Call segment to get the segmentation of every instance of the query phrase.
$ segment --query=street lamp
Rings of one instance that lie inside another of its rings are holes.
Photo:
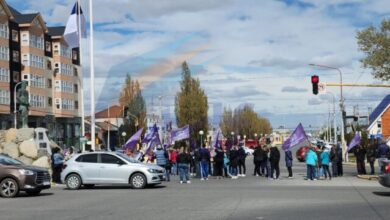
[[[201,131],[200,129],[199,134],[201,138],[201,143],[200,147],[204,147],[203,146],[202,143],[203,145],[203,141],[202,137],[204,133],[202,129]]]
[[[14,90],[14,126],[16,130],[17,128],[17,109],[16,92],[17,86],[21,85],[23,83],[27,83],[27,81],[23,81],[19,82],[15,85]]]
[[[125,138],[127,134],[127,133],[123,131],[121,134],[123,138],[123,145],[125,142]]]
[[[341,119],[342,117],[341,124],[341,142],[343,153],[343,155],[345,155],[346,149],[344,134],[344,104],[342,84],[342,73],[340,69],[338,68],[324,65],[314,64],[308,64],[311,66],[321,67],[324,68],[336,70],[339,72],[340,78],[340,103]],[[346,157],[345,159],[347,159]]]

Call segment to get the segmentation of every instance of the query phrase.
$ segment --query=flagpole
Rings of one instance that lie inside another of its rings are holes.
[[[79,53],[79,57],[80,75],[79,73],[80,80],[80,84],[81,84],[80,88],[81,98],[80,96],[81,106],[81,131],[82,137],[85,137],[85,118],[84,99],[84,87],[83,80],[82,61],[82,56],[81,33],[81,9],[80,0],[78,0],[78,27]],[[82,147],[82,152],[86,151],[85,150],[85,143],[83,140]]]
[[[94,75],[94,51],[93,40],[94,36],[93,25],[93,9],[92,0],[89,0],[89,7],[90,27],[90,80],[91,100],[91,149],[94,150],[96,149],[95,128],[95,95],[94,80],[95,82]]]

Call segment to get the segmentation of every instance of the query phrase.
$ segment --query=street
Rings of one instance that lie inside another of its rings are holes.
[[[377,181],[371,181],[359,179],[354,176],[355,167],[350,165],[344,166],[346,176],[330,180],[307,181],[303,179],[306,171],[304,165],[296,162],[293,167],[294,173],[294,179],[287,179],[283,160],[281,164],[281,180],[268,180],[263,177],[256,177],[251,175],[253,171],[252,158],[247,158],[247,176],[236,180],[228,179],[219,180],[211,178],[207,181],[202,182],[198,179],[193,179],[191,184],[179,184],[177,175],[173,177],[171,182],[165,182],[159,186],[142,190],[134,190],[127,186],[99,186],[93,189],[83,189],[76,191],[70,191],[58,185],[36,197],[28,197],[22,193],[19,197],[12,199],[0,199],[0,206],[1,220],[46,219],[64,220],[69,219],[102,219],[168,219],[284,219],[389,219],[390,213],[389,206],[390,190],[379,185]]]

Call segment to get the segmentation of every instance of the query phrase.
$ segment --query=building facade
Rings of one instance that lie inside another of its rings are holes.
[[[63,38],[65,27],[47,27],[40,13],[23,14],[6,4],[5,0],[0,0],[0,113],[1,129],[7,129],[15,126],[14,100],[19,88],[18,83],[22,81],[28,81],[29,103],[29,127],[44,127],[48,129],[50,137],[59,144],[77,145],[79,140],[81,123],[81,107],[80,99],[81,73],[78,48],[70,49]],[[18,121],[16,127],[20,126]]]

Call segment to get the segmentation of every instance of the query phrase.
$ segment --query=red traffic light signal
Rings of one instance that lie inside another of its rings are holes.
[[[318,89],[319,77],[320,76],[315,75],[311,76],[312,87],[313,93],[315,95],[319,94],[318,93]]]

